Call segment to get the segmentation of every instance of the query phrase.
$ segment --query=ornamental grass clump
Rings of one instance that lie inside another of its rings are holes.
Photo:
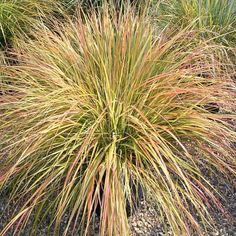
[[[29,30],[33,25],[39,22],[47,15],[51,13],[57,9],[57,5],[56,5],[55,1],[51,0],[0,0],[0,47],[4,47],[5,45],[9,45],[14,37],[20,32],[25,32]]]
[[[193,229],[200,235],[212,225],[213,221],[208,211],[212,206],[222,210],[217,193],[202,171],[202,165],[208,172],[222,173],[226,176],[235,176],[235,152],[231,145],[236,136],[228,120],[234,119],[235,88],[232,84],[227,61],[221,60],[224,54],[224,48],[193,40],[197,37],[193,32],[182,31],[173,35],[168,35],[163,32],[156,38],[153,27],[145,16],[136,16],[129,6],[120,16],[104,7],[102,12],[79,17],[74,21],[55,22],[53,31],[45,27],[31,32],[31,39],[19,40],[15,52],[19,63],[12,66],[1,66],[5,79],[4,91],[14,91],[14,95],[6,93],[1,97],[0,110],[1,156],[0,179],[2,189],[6,188],[10,194],[9,200],[23,202],[23,206],[2,231],[3,236],[12,226],[17,234],[25,226],[30,216],[34,219],[35,233],[38,223],[49,216],[56,235],[64,215],[69,216],[63,236],[79,228],[81,235],[88,235],[89,225],[95,216],[96,209],[100,207],[100,235],[129,235],[129,230],[126,206],[134,204],[133,187],[141,187],[143,192],[157,208],[161,220],[167,222],[174,235],[190,235]],[[221,113],[211,113],[206,107],[213,103],[223,109]],[[188,147],[194,145],[194,151]]]
[[[215,37],[215,40],[224,44],[225,45],[235,46],[236,34],[236,1],[232,0],[168,0],[164,0],[159,2],[158,7],[159,18],[160,22],[164,22],[164,25],[169,23],[173,26],[179,27],[181,25],[185,27],[190,24],[194,25],[204,33],[204,37]]]

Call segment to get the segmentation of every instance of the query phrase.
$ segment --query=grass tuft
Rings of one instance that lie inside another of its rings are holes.
[[[166,220],[175,235],[190,235],[193,228],[199,236],[211,226],[212,220],[208,210],[213,206],[223,210],[216,192],[200,169],[203,165],[210,172],[224,173],[226,177],[235,175],[235,152],[231,144],[236,137],[229,120],[234,120],[235,87],[230,79],[231,73],[227,70],[229,62],[222,60],[219,55],[224,55],[224,47],[196,41],[196,33],[185,30],[171,36],[162,31],[156,39],[153,27],[144,16],[137,16],[128,6],[123,14],[118,15],[104,8],[102,12],[80,17],[75,21],[55,22],[53,31],[45,26],[31,33],[34,39],[23,39],[18,41],[15,53],[19,63],[13,66],[1,65],[6,83],[2,84],[5,94],[1,97],[0,110],[0,133],[4,134],[0,142],[5,163],[0,167],[0,183],[2,188],[7,187],[10,192],[10,201],[16,200],[25,202],[22,208],[0,234],[6,233],[13,225],[19,233],[33,213],[35,222],[31,232],[36,232],[38,222],[51,214],[51,226],[55,227],[56,234],[64,213],[70,214],[64,236],[71,230],[75,232],[79,225],[84,235],[88,234],[88,226],[94,217],[97,206],[101,207],[100,222],[100,235],[129,235],[129,230],[126,209],[127,201],[132,205],[132,190],[129,182],[137,183],[137,188],[141,186],[145,194],[152,199],[158,208],[161,220]],[[223,113],[211,113],[206,107],[210,104],[215,104],[223,109]],[[199,155],[194,155],[188,144],[193,144]],[[6,92],[14,90],[14,96]],[[194,212],[199,215],[196,219]],[[201,219],[203,226],[198,223]]]
[[[31,26],[37,23],[50,13],[52,13],[57,8],[57,4],[52,0],[0,0],[0,47],[4,47],[5,45],[9,45],[14,37],[20,32],[24,32],[28,31]]]
[[[169,24],[178,28],[181,25],[185,27],[190,24],[194,25],[197,29],[203,31],[205,36],[211,37],[215,37],[217,41],[222,43],[225,45],[235,46],[236,32],[235,30],[236,26],[236,2],[233,0],[174,0],[164,0],[155,5],[159,6],[158,7],[159,19],[164,25]]]

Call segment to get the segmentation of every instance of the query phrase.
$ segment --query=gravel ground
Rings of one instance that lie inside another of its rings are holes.
[[[214,177],[211,181],[224,198],[223,204],[226,210],[227,210],[228,216],[224,215],[216,210],[212,214],[216,222],[216,227],[213,232],[209,232],[206,236],[236,236],[236,188],[228,184],[226,184],[223,178],[218,178]],[[147,204],[148,203],[143,203],[138,211],[130,220],[131,232],[132,230],[131,236],[172,236],[171,232],[164,233],[162,225],[158,222],[158,218],[157,214],[154,209]]]

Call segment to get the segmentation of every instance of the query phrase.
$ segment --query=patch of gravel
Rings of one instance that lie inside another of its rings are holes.
[[[209,232],[206,236],[236,236],[236,187],[230,184],[225,182],[223,176],[215,176],[210,180],[216,189],[217,189],[224,199],[222,203],[226,209],[227,215],[223,214],[216,209],[211,213],[214,218],[216,223],[216,227],[213,232]],[[168,232],[164,233],[163,227],[158,220],[158,216],[154,208],[150,207],[148,203],[142,202],[140,209],[136,213],[135,215],[130,218],[131,236],[173,236],[172,232]]]
[[[216,230],[209,236],[236,236],[236,192],[235,179],[234,177],[231,181],[234,183],[230,184],[225,182],[224,180],[224,176],[216,176],[210,180],[213,186],[218,190],[222,197],[222,203],[226,211],[225,215],[216,210],[212,213],[213,216],[216,222]]]
[[[167,236],[172,235],[170,232],[164,233],[163,227],[159,220],[158,219],[158,215],[155,209],[146,202],[142,201],[140,205],[140,207],[134,215],[130,217],[129,221],[131,232],[130,236]]]

